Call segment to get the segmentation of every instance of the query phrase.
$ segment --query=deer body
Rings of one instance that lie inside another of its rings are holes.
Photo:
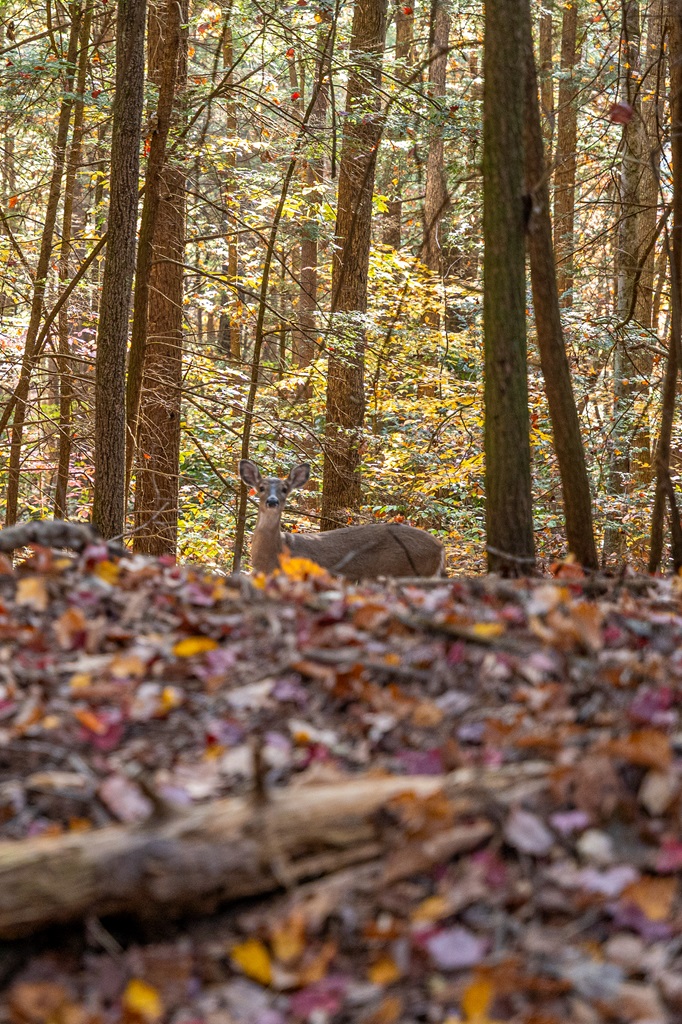
[[[426,531],[410,526],[392,523],[352,526],[317,534],[286,534],[281,531],[281,516],[289,492],[306,484],[311,470],[307,464],[296,465],[285,480],[275,477],[263,478],[254,463],[243,459],[240,463],[240,477],[247,485],[256,489],[259,495],[259,513],[251,544],[251,559],[254,570],[270,574],[278,567],[279,555],[287,548],[291,556],[310,559],[333,573],[340,574],[354,580],[384,576],[435,576],[441,571],[443,564],[443,548],[439,541]]]

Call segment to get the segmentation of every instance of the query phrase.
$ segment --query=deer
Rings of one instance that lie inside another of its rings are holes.
[[[336,575],[341,575],[355,581],[380,577],[424,577],[441,575],[444,563],[444,551],[441,543],[427,531],[401,523],[380,523],[345,527],[315,534],[283,533],[281,529],[282,513],[291,492],[304,486],[310,477],[310,465],[303,463],[295,465],[284,479],[275,476],[263,477],[258,468],[251,460],[240,460],[238,474],[247,487],[255,489],[259,499],[258,517],[251,539],[251,563],[255,571],[270,574],[278,568],[280,555],[287,549],[291,557],[309,559]]]

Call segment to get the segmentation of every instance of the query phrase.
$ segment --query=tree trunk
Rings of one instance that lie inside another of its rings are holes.
[[[36,343],[41,320],[53,245],[53,238],[60,196],[66,153],[66,149],[73,99],[74,68],[77,55],[82,12],[79,4],[73,3],[70,9],[71,21],[67,55],[67,69],[64,93],[61,104],[54,150],[54,158],[37,266],[29,321],[19,379],[15,392],[15,405],[11,436],[7,491],[6,525],[11,525],[17,521],[22,445],[31,377],[35,365]]]
[[[365,313],[367,305],[367,281],[371,232],[372,199],[377,155],[383,124],[376,91],[380,83],[385,31],[387,0],[356,0],[351,37],[346,109],[349,113],[344,122],[332,275],[332,311],[339,326],[329,352],[321,529],[330,529],[341,524],[338,519],[339,510],[357,503],[360,496],[360,449],[365,407],[364,376]]]
[[[670,285],[672,314],[671,319],[671,332],[663,387],[661,419],[654,461],[657,481],[652,514],[649,571],[654,573],[660,565],[663,547],[663,529],[667,476],[669,472],[672,430],[674,421],[677,378],[678,370],[682,363],[682,0],[671,0],[669,20],[669,46],[671,113],[671,143],[673,186],[673,218],[672,241],[669,250],[671,277]]]
[[[228,348],[230,362],[238,366],[242,361],[239,313],[239,301],[237,296],[238,264],[239,199],[235,172],[238,130],[237,109],[235,99],[232,93],[234,78],[233,72],[234,60],[233,32],[231,22],[233,10],[232,0],[229,0],[224,12],[225,20],[225,29],[223,43],[223,66],[229,70],[226,80],[226,125],[227,137],[233,141],[226,156],[227,169],[225,192],[225,201],[227,214],[228,248],[227,276],[231,287],[231,295],[224,294],[223,301],[231,306],[231,312],[226,314],[228,321]]]
[[[96,361],[95,462],[95,486],[92,519],[104,538],[123,535],[125,519],[126,437],[126,355],[132,284],[134,272],[139,180],[139,148],[144,88],[144,45],[146,0],[119,0],[117,23],[116,58],[116,90],[114,99],[111,153],[111,176],[107,250],[103,277]]]
[[[388,182],[386,190],[389,194],[388,208],[382,219],[382,243],[398,250],[402,245],[402,196],[403,186],[402,175],[404,158],[399,151],[394,164],[389,167]],[[396,63],[394,74],[399,81],[406,82],[411,78],[414,59],[414,9],[404,4],[403,0],[394,0],[395,29],[396,37],[395,51]],[[403,104],[404,109],[409,108],[410,96]],[[398,132],[395,137],[402,138],[402,134]]]
[[[625,0],[623,5],[620,101],[633,109],[634,115],[623,127],[620,181],[618,240],[616,254],[616,314],[618,322],[614,347],[612,428],[609,443],[608,491],[613,499],[621,499],[626,493],[629,480],[632,427],[630,423],[631,399],[630,377],[637,371],[628,350],[630,335],[629,321],[637,268],[637,222],[640,209],[640,184],[642,179],[643,153],[641,106],[638,93],[640,44],[639,0]],[[626,540],[620,508],[612,507],[604,534],[603,551],[604,561],[614,554],[623,560],[627,553]]]
[[[162,14],[161,5],[154,0],[149,9],[148,48],[149,79],[159,87],[157,110],[150,142],[136,263],[133,318],[128,364],[126,395],[126,495],[132,470],[136,443],[147,342],[152,263],[152,250],[157,224],[167,141],[174,105],[180,46],[180,6],[177,0],[169,0],[163,11],[163,29],[159,23]]]
[[[432,102],[432,116],[434,122],[431,126],[426,171],[426,189],[424,207],[424,236],[422,258],[426,266],[434,273],[441,273],[441,257],[440,226],[448,201],[448,192],[444,168],[443,113],[446,84],[447,58],[450,27],[450,19],[447,6],[442,0],[434,0],[432,11],[432,39],[430,48],[429,95]]]
[[[518,0],[488,0],[485,6],[483,156],[484,192],[484,292],[486,512],[489,569],[509,573],[527,572],[534,566],[534,547],[531,492],[525,308],[525,237],[523,128],[525,95],[525,55],[523,23],[518,14]]]
[[[73,131],[66,172],[63,206],[62,231],[59,272],[61,291],[67,286],[69,280],[75,186],[77,173],[80,163],[84,130],[84,96],[89,54],[89,42],[92,13],[88,6],[83,17],[80,35]],[[73,386],[69,332],[69,306],[65,302],[60,311],[58,323],[59,345],[59,448],[53,512],[55,518],[65,518],[67,514],[67,493],[72,439],[71,414],[73,395]]]
[[[561,57],[562,78],[559,85],[557,135],[554,206],[554,244],[557,267],[557,280],[561,305],[570,308],[573,300],[573,269],[577,126],[577,98],[578,88],[574,69],[580,58],[577,39],[578,19],[578,6],[575,0],[565,0],[562,22]]]
[[[310,190],[306,197],[307,210],[301,230],[300,259],[300,288],[298,302],[298,325],[293,334],[292,344],[294,364],[300,368],[308,366],[315,356],[317,348],[316,317],[317,309],[318,241],[320,230],[319,210],[323,195],[318,188],[323,182],[324,157],[323,148],[328,99],[328,85],[332,35],[332,29],[328,21],[317,33],[317,45],[320,55],[317,63],[316,76],[319,87],[315,104],[310,117],[310,128],[311,144],[316,150],[308,157],[306,169],[306,185]]]
[[[554,98],[554,85],[552,77],[553,65],[553,0],[545,0],[540,13],[539,26],[540,89],[540,99],[542,111],[542,127],[547,167],[552,165],[552,150],[555,121]]]
[[[526,189],[532,200],[533,211],[529,227],[528,242],[533,300],[538,344],[554,438],[554,444],[561,476],[568,548],[581,564],[592,569],[599,568],[594,536],[590,487],[562,328],[552,241],[552,230],[549,205],[549,191],[545,162],[530,18],[526,25],[526,98],[524,139],[525,147]]]
[[[158,203],[152,227],[153,257],[150,261],[144,371],[138,432],[138,457],[136,470],[134,551],[152,555],[175,554],[177,546],[183,335],[183,273],[186,205],[184,172],[170,163],[165,155],[158,182]],[[164,119],[169,127],[174,98],[186,83],[187,61],[181,26],[187,19],[187,3],[171,0],[167,8],[165,26],[160,22],[158,9],[152,9],[149,24],[150,74],[161,75],[159,108],[164,94]]]

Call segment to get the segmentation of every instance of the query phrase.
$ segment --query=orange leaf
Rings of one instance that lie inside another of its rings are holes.
[[[29,607],[36,611],[45,611],[49,602],[49,597],[44,578],[37,576],[22,577],[18,582],[15,601],[17,605]]]
[[[368,971],[368,980],[374,984],[382,986],[387,986],[400,979],[401,973],[396,963],[391,957],[383,956],[373,964],[370,967]]]
[[[646,916],[650,921],[662,921],[668,919],[677,891],[677,880],[674,876],[664,877],[645,876],[627,887],[623,892],[622,897],[636,905]]]
[[[672,760],[672,755],[669,738],[661,731],[650,728],[633,731],[629,736],[613,740],[606,745],[608,752],[638,766],[662,769],[668,768]]]
[[[272,950],[276,959],[284,964],[288,964],[300,957],[305,950],[306,940],[306,923],[304,913],[299,909],[294,909],[284,921],[276,921],[272,928],[270,937]]]
[[[98,718],[96,714],[86,709],[76,709],[74,713],[77,720],[87,729],[97,735],[104,735],[108,729],[107,725]]]
[[[18,201],[18,197],[16,196],[11,196],[8,203],[10,209],[12,209],[16,207]]]

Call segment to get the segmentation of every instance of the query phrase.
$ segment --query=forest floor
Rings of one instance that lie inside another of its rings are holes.
[[[206,1024],[410,1024],[414,1022],[564,1024],[682,1023],[682,582],[677,578],[589,578],[567,563],[552,577],[507,582],[490,577],[350,586],[294,559],[269,582],[221,578],[165,561],[111,557],[103,545],[92,545],[73,558],[38,547],[14,570],[5,560],[0,581],[0,1020],[20,1024],[85,1024],[99,1022]],[[237,851],[232,879],[208,882],[202,911],[193,906],[224,828],[235,833],[215,858]],[[68,901],[86,885],[87,859],[107,895],[86,912]],[[201,855],[182,863],[171,885],[160,882],[179,845],[202,838]],[[137,856],[99,863],[98,835]],[[63,868],[74,849],[80,861]]]

